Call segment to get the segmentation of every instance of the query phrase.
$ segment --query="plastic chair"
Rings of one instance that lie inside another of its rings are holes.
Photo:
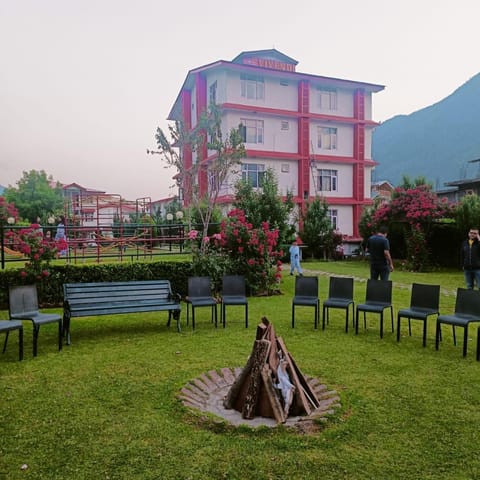
[[[187,326],[189,323],[189,308],[191,305],[192,311],[192,329],[195,329],[195,308],[206,307],[211,307],[212,322],[214,321],[216,328],[217,326],[217,300],[212,296],[211,287],[211,281],[210,277],[203,276],[201,277],[188,277],[188,295],[186,299],[187,305]]]
[[[427,321],[429,316],[434,315],[438,315],[439,311],[440,287],[439,285],[433,285],[413,283],[411,294],[410,307],[398,311],[397,318],[397,342],[400,342],[400,334],[401,318],[407,318],[408,322],[409,336],[411,336],[411,319],[423,321],[423,347],[426,347],[427,329]]]
[[[319,317],[319,308],[318,285],[318,277],[297,276],[295,279],[295,294],[292,303],[292,329],[295,325],[295,306],[307,306],[314,307],[314,328],[317,328]]]
[[[4,332],[6,334],[2,354],[6,351],[7,344],[10,331],[18,330],[19,338],[19,360],[21,361],[23,358],[23,325],[21,321],[13,320],[0,320],[0,332]]]
[[[379,280],[367,279],[366,298],[365,303],[357,305],[356,309],[355,326],[355,334],[358,334],[358,330],[359,312],[363,312],[364,324],[366,329],[366,312],[376,313],[380,315],[380,337],[383,338],[383,318],[385,309],[390,309],[392,332],[394,331],[394,325],[392,299],[392,282]]]
[[[221,315],[223,327],[225,327],[226,321],[226,305],[232,305],[245,306],[245,327],[248,328],[248,301],[246,295],[246,285],[244,276],[238,275],[225,275],[222,279]]]
[[[329,322],[329,312],[330,308],[345,310],[345,332],[348,333],[349,316],[350,304],[352,307],[352,321],[354,318],[354,306],[355,304],[353,299],[354,283],[353,278],[330,277],[329,286],[329,294],[327,299],[323,302],[322,323],[322,329],[325,330],[325,324]]]
[[[437,318],[436,327],[435,348],[438,350],[441,337],[441,325],[444,324],[452,325],[454,345],[456,345],[456,340],[455,327],[462,327],[464,331],[463,356],[467,356],[468,332],[469,324],[473,322],[480,322],[480,291],[461,288],[457,288],[457,292],[454,313],[450,315],[438,315]]]
[[[19,320],[28,320],[32,322],[33,328],[33,357],[37,356],[37,348],[39,331],[41,326],[52,323],[58,323],[58,346],[59,352],[62,348],[62,318],[59,314],[42,313],[39,311],[37,290],[36,285],[25,285],[23,286],[13,286],[9,287],[9,311],[10,319]]]

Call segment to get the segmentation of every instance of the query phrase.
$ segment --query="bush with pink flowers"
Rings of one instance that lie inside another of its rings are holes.
[[[51,260],[55,258],[57,250],[54,242],[50,242],[45,239],[39,225],[33,223],[31,226],[14,232],[12,231],[8,232],[7,236],[10,242],[15,245],[15,249],[22,253],[29,260],[25,263],[25,267],[20,272],[21,279],[27,282],[37,282],[49,276],[49,264]]]
[[[197,275],[208,275],[218,282],[223,274],[233,274],[244,275],[250,294],[271,294],[277,289],[281,276],[281,257],[284,253],[277,250],[279,229],[270,229],[268,222],[263,222],[260,228],[254,228],[252,224],[248,223],[242,210],[236,209],[228,213],[227,218],[222,221],[220,233],[201,239],[201,248],[194,249],[194,267]],[[190,240],[198,240],[198,235],[194,230],[190,234]]]

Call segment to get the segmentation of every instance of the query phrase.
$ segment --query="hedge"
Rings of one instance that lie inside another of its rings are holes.
[[[163,279],[170,280],[173,291],[179,293],[184,297],[187,293],[187,278],[193,275],[193,268],[191,262],[160,262],[140,263],[93,265],[53,265],[49,267],[50,274],[48,278],[39,282],[38,287],[39,302],[41,307],[61,307],[63,303],[63,284],[81,282],[106,282]],[[0,309],[8,309],[8,286],[21,284],[20,269],[9,269],[0,272]]]

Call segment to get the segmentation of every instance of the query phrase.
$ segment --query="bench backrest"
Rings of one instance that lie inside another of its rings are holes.
[[[148,311],[152,311],[160,309],[179,309],[180,299],[175,297],[172,293],[170,281],[166,280],[152,280],[149,281],[111,282],[89,283],[74,283],[64,284],[64,310],[73,316],[83,316]]]

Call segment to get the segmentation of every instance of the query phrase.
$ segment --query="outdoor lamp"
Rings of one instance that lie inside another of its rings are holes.
[[[7,222],[9,225],[13,225],[15,222],[15,218],[13,217],[9,217],[7,218]]]
[[[184,211],[177,211],[175,215],[177,220],[182,220],[184,215],[183,212]]]
[[[166,217],[167,221],[172,221],[173,219],[173,214],[171,213],[167,213]]]
[[[49,216],[47,219],[47,223],[50,225],[53,225],[55,222],[55,218],[53,216]]]

